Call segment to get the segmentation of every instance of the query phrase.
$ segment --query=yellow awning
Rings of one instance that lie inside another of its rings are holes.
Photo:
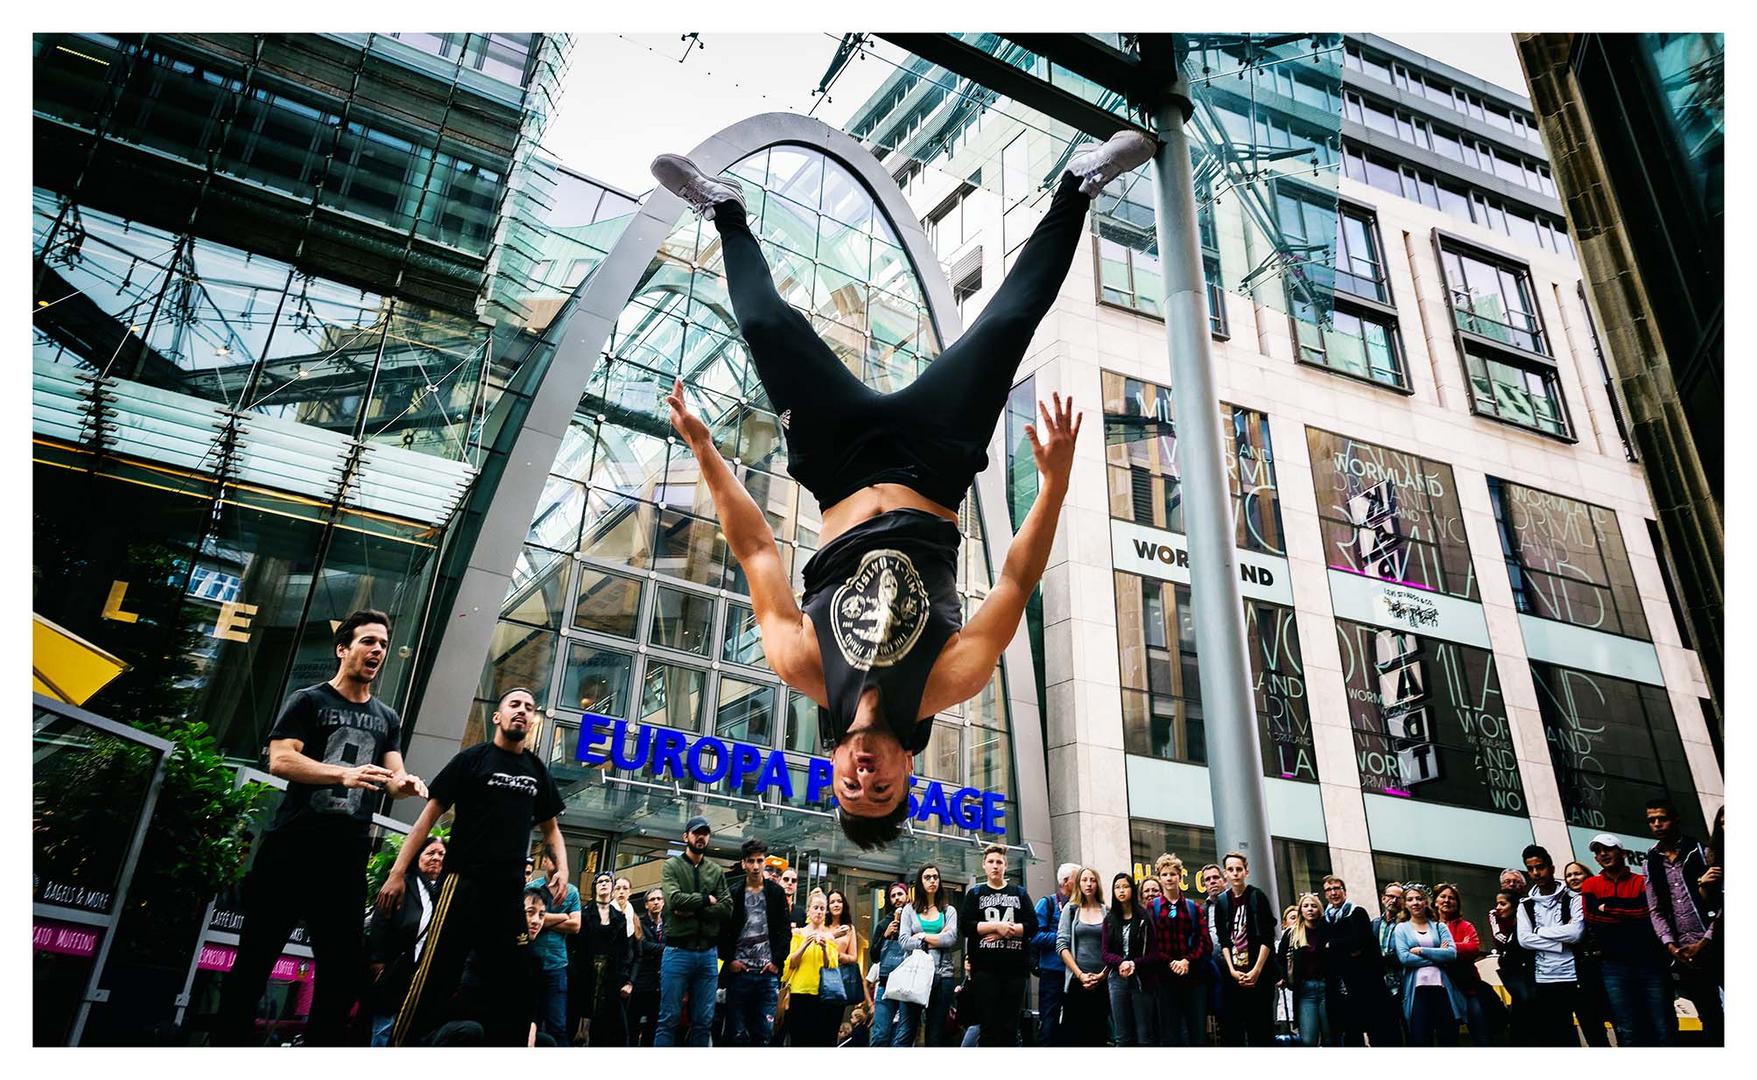
[[[33,691],[73,705],[81,705],[129,667],[125,662],[58,625],[33,612]]]

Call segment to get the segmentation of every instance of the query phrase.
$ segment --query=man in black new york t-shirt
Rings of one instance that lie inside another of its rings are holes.
[[[428,793],[421,780],[403,770],[398,713],[371,697],[370,689],[388,653],[389,619],[383,612],[364,610],[352,613],[334,631],[338,670],[332,680],[298,690],[290,697],[267,739],[269,772],[288,781],[286,793],[261,840],[243,889],[244,919],[237,956],[225,980],[213,1034],[216,1045],[252,1044],[254,1015],[272,968],[299,919],[304,918],[321,978],[317,980],[305,1041],[310,1045],[365,1044],[364,1030],[349,1031],[347,1017],[365,987],[366,967],[362,918],[371,818],[382,790],[397,798]]]
[[[531,692],[519,687],[504,693],[493,715],[494,738],[459,752],[430,783],[430,799],[412,829],[376,900],[381,909],[394,910],[403,902],[405,872],[443,812],[455,809],[444,871],[423,954],[392,1030],[392,1045],[411,1045],[446,1018],[469,956],[483,992],[475,997],[489,1013],[479,1017],[490,1045],[524,1045],[523,1018],[507,1005],[513,996],[502,990],[518,983],[518,944],[526,932],[522,907],[526,860],[533,825],[542,830],[545,853],[556,865],[548,884],[558,903],[565,896],[568,876],[566,853],[556,819],[564,806],[556,786],[541,758],[523,748],[536,708]]]

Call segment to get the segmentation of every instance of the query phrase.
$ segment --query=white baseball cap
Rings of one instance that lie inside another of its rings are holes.
[[[1603,833],[1594,837],[1589,844],[1589,848],[1594,849],[1601,848],[1622,850],[1624,846],[1621,840],[1613,834]]]

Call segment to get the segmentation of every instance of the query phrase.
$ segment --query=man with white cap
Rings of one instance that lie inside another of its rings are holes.
[[[1610,832],[1596,835],[1588,845],[1601,871],[1581,883],[1587,934],[1601,952],[1604,984],[1619,1046],[1657,1046],[1673,1044],[1676,1025],[1666,953],[1652,929],[1645,892],[1645,877],[1629,869],[1622,841]]]

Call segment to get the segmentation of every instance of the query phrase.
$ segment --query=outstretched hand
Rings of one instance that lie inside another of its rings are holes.
[[[1071,468],[1074,446],[1083,421],[1083,413],[1074,413],[1072,396],[1063,401],[1058,391],[1052,394],[1053,409],[1040,399],[1038,406],[1043,423],[1040,429],[1038,425],[1027,425],[1025,429],[1037,467],[1046,481],[1066,485]]]
[[[664,399],[668,407],[672,425],[693,451],[712,439],[710,433],[704,422],[692,411],[684,400],[682,379],[677,378],[671,391]]]

